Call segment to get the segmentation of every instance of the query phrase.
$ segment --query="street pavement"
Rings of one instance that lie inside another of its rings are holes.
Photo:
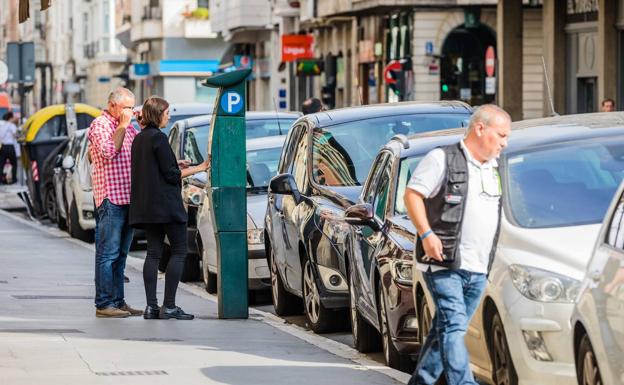
[[[0,209],[0,385],[27,384],[211,384],[298,384],[406,384],[408,375],[383,366],[339,342],[329,340],[263,311],[251,309],[249,320],[218,320],[216,299],[195,286],[182,284],[178,291],[177,302],[183,309],[198,316],[194,321],[145,320],[141,317],[121,319],[99,319],[95,317],[93,271],[93,246],[71,239],[67,234],[26,220]],[[130,256],[126,272],[131,281],[126,286],[126,301],[134,307],[143,308],[145,301],[140,271],[142,260]],[[159,299],[162,299],[163,282],[159,281]]]

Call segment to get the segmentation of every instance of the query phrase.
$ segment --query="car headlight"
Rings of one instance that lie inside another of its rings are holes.
[[[248,229],[247,232],[247,243],[250,244],[264,244],[264,229],[260,228],[261,229]]]
[[[199,206],[203,201],[205,196],[205,192],[202,188],[189,184],[184,187],[183,193],[183,199],[187,204],[195,206]]]
[[[514,285],[519,292],[524,296],[529,299],[542,302],[550,302],[573,303],[580,288],[581,282],[563,275],[533,267],[515,264],[509,266],[509,271]]]
[[[412,261],[406,260],[393,260],[391,263],[391,268],[392,276],[395,281],[400,284],[407,285],[413,285],[413,265]]]

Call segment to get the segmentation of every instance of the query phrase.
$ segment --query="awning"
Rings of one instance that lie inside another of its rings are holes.
[[[154,63],[155,71],[151,74],[162,76],[209,76],[219,71],[219,62],[216,60],[161,60]]]

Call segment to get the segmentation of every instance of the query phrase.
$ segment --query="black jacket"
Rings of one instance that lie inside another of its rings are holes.
[[[136,137],[133,142],[131,152],[131,194],[129,220],[130,225],[141,228],[144,224],[155,223],[187,222],[187,214],[184,208],[181,195],[181,173],[174,154],[168,142],[165,134],[158,128],[149,126],[143,129]]]

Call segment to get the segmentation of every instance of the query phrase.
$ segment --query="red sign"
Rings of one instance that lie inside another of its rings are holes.
[[[384,68],[383,75],[386,84],[394,84],[396,83],[396,79],[392,76],[391,71],[400,71],[402,70],[402,66],[400,62],[395,60],[396,61],[392,61]]]
[[[306,59],[314,57],[313,47],[314,39],[314,35],[282,35],[282,62],[292,62],[298,59]]]
[[[494,76],[495,68],[495,53],[494,48],[493,46],[489,46],[486,51],[485,56],[485,70],[487,77],[491,77]]]

